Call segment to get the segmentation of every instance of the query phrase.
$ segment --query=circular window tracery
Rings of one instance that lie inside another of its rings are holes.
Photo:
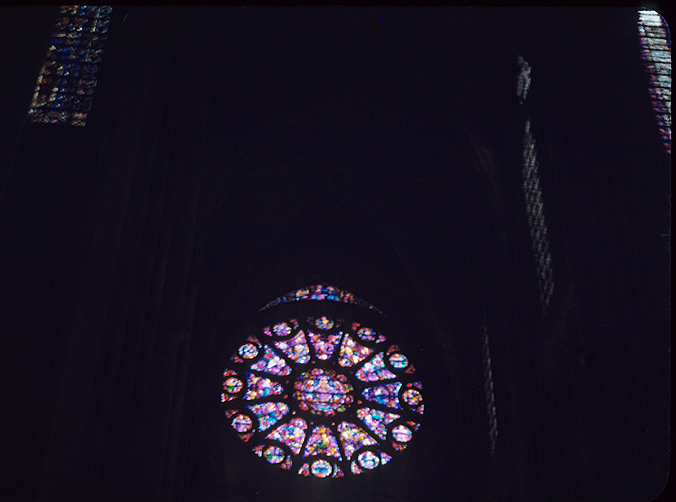
[[[305,476],[332,478],[361,474],[387,464],[396,453],[406,448],[418,429],[424,409],[422,386],[408,357],[381,332],[343,317],[322,315],[303,318],[290,318],[264,327],[244,341],[231,358],[231,363],[224,373],[221,400],[231,426],[241,440],[252,445],[252,452],[270,463]]]

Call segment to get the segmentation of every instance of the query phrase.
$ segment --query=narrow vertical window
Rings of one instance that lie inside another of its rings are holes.
[[[31,122],[56,123],[84,126],[91,106],[104,44],[106,40],[112,7],[108,6],[61,6],[44,63],[39,75],[36,88],[28,114]]]
[[[642,10],[639,13],[638,27],[642,56],[650,79],[649,90],[653,107],[657,120],[660,134],[667,153],[671,154],[671,45],[669,28],[665,20],[657,12]]]
[[[537,274],[543,313],[547,310],[554,292],[554,287],[552,267],[552,260],[549,246],[548,231],[545,219],[542,190],[540,182],[539,169],[539,164],[537,156],[536,142],[531,130],[531,122],[527,118],[524,130],[522,157],[522,182],[532,246],[535,257]],[[525,101],[526,94],[531,82],[531,67],[523,58],[519,56],[520,73],[517,88],[517,95],[522,105]]]
[[[482,329],[482,354],[484,373],[484,386],[486,405],[489,427],[489,435],[491,456],[495,455],[498,434],[497,423],[497,418],[495,402],[495,396],[492,373],[490,353],[488,333],[488,328],[484,306]]]

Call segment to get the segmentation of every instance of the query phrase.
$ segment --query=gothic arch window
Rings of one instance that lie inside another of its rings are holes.
[[[43,65],[41,69],[28,115],[31,122],[56,123],[84,126],[91,107],[104,45],[106,41],[112,6],[61,6]]]
[[[377,322],[383,316],[374,306],[344,290],[324,284],[301,289],[278,298],[264,307],[269,316],[252,331],[245,333],[223,374],[221,398],[225,417],[235,434],[262,460],[302,476],[328,478],[362,475],[392,461],[409,445],[420,426],[424,408],[422,384],[412,361],[391,338],[385,323]],[[304,301],[298,305],[282,305],[297,301]]]

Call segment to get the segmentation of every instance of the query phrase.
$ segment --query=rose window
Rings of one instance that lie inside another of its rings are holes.
[[[421,382],[416,377],[416,371],[409,358],[381,332],[361,323],[341,317],[316,316],[281,320],[263,327],[244,341],[231,358],[231,363],[224,373],[221,398],[229,424],[241,440],[249,444],[253,453],[270,463],[305,476],[324,478],[361,474],[386,464],[408,446],[419,427],[424,408]]]

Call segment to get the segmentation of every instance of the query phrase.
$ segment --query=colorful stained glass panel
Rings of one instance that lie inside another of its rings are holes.
[[[307,428],[307,424],[302,418],[294,418],[287,423],[280,426],[271,432],[266,438],[280,441],[286,445],[298,456],[305,437],[305,431]]]
[[[246,406],[257,416],[259,423],[259,430],[264,431],[268,429],[285,416],[289,411],[288,405],[282,402],[268,402],[264,403]]]
[[[327,284],[314,285],[288,293],[267,304],[261,311],[283,303],[305,300],[332,301],[355,304],[369,309],[382,314],[382,312],[370,303],[360,298],[356,297],[351,293]]]
[[[382,439],[386,439],[387,435],[387,425],[400,418],[400,415],[385,412],[381,410],[377,410],[369,408],[361,408],[357,410],[357,417],[361,420],[374,432]]]
[[[334,472],[332,476],[333,477],[344,477],[344,473],[337,464],[334,464]]]
[[[272,395],[277,395],[283,393],[282,385],[267,378],[249,373],[247,375],[247,391],[244,397],[245,400],[253,400],[263,398]]]
[[[278,341],[274,342],[276,347],[282,351],[291,359],[301,364],[307,363],[310,359],[310,353],[303,330],[301,331],[294,337],[285,341]]]
[[[241,433],[249,431],[251,428],[253,423],[250,417],[243,414],[239,414],[233,418],[232,425],[235,430]]]
[[[391,365],[396,369],[405,369],[408,364],[408,359],[403,354],[399,353],[394,353],[389,356],[389,360]]]
[[[108,6],[62,6],[51,38],[44,63],[39,75],[36,88],[28,114],[32,122],[69,124],[84,127],[91,105],[101,58],[107,35],[112,7]]]
[[[239,378],[233,377],[229,377],[224,381],[223,387],[225,391],[232,394],[237,393],[243,388],[243,382]]]
[[[289,367],[284,359],[275,353],[269,347],[265,346],[264,349],[264,355],[260,360],[250,366],[250,369],[268,373],[275,375],[281,375],[283,376],[291,374],[291,368]]]
[[[352,391],[353,387],[349,384],[345,375],[319,368],[315,368],[309,372],[303,373],[294,384],[295,391],[293,396],[297,401],[301,409],[320,415],[332,416],[337,412],[343,412],[353,401]]]
[[[334,321],[325,316],[323,316],[316,319],[314,323],[316,327],[322,330],[330,330],[334,325]]]
[[[407,427],[403,425],[396,425],[392,430],[392,437],[397,441],[402,443],[410,441],[412,437],[412,431]]]
[[[277,324],[273,327],[273,331],[275,335],[281,337],[285,337],[291,334],[292,330],[292,325],[291,325],[284,322],[283,323],[279,323]]]
[[[308,336],[315,350],[318,359],[323,360],[329,359],[333,354],[341,340],[341,333],[336,333],[332,334],[308,332]]]
[[[398,382],[371,387],[364,390],[362,394],[366,399],[394,409],[402,409],[399,403],[398,394],[399,390],[402,384]]]
[[[385,367],[384,357],[384,353],[379,353],[363,365],[356,374],[356,377],[362,381],[367,382],[374,382],[376,381],[397,378],[397,376]]]
[[[372,353],[374,349],[358,344],[353,338],[346,334],[345,334],[343,343],[340,350],[339,364],[343,367],[350,367],[362,361]]]
[[[358,461],[361,467],[365,469],[373,469],[377,467],[380,461],[379,457],[374,453],[370,451],[365,451],[358,455]]]
[[[250,343],[246,343],[239,348],[238,352],[241,357],[245,359],[252,359],[258,355],[258,348],[254,344]]]
[[[284,451],[280,447],[274,446],[269,446],[263,453],[263,457],[269,462],[275,464],[281,463],[284,459]]]
[[[407,389],[402,395],[402,399],[411,406],[415,406],[419,405],[422,401],[422,394],[418,390],[414,389]]]
[[[378,444],[376,440],[372,438],[369,434],[355,424],[346,422],[342,422],[337,427],[346,457],[349,459],[355,451],[365,446]]]
[[[323,479],[331,474],[331,464],[325,460],[319,459],[312,463],[311,470],[312,474]]]
[[[314,455],[326,455],[340,459],[341,455],[338,448],[338,444],[336,438],[328,427],[324,425],[321,425],[314,428],[307,442],[303,456],[306,457]]]
[[[363,340],[372,341],[376,340],[377,336],[377,333],[373,330],[370,328],[364,327],[360,329],[359,329],[357,333],[359,337]]]

